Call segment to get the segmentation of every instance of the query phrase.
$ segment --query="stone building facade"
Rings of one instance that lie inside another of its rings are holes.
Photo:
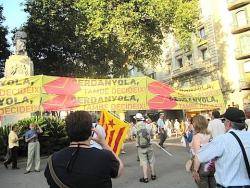
[[[250,0],[229,0],[227,1],[228,5],[228,10],[230,11],[233,20],[232,27],[231,31],[234,36],[235,44],[236,42],[235,51],[235,62],[239,65],[240,69],[240,89],[242,92],[244,96],[243,97],[243,104],[244,108],[249,115],[247,116],[250,116]]]
[[[250,0],[200,0],[200,19],[198,24],[196,33],[193,34],[192,40],[191,49],[187,51],[180,49],[173,35],[169,34],[165,37],[165,42],[162,47],[163,49],[163,61],[158,64],[155,68],[148,68],[146,75],[177,88],[188,87],[199,84],[205,84],[218,79],[225,101],[225,107],[232,106],[238,106],[242,109],[248,109],[250,117],[250,44]],[[130,76],[136,76],[141,75],[135,69]]]
[[[205,84],[215,80],[219,81],[223,95],[227,106],[239,105],[243,109],[243,102],[246,94],[243,90],[248,82],[246,82],[247,74],[244,73],[250,71],[249,54],[250,50],[249,31],[250,24],[249,14],[249,0],[200,0],[200,18],[196,33],[194,33],[192,39],[191,50],[185,51],[179,48],[176,41],[172,35],[168,35],[166,42],[167,44],[164,50],[164,63],[159,68],[152,72],[149,71],[149,75],[154,75],[155,79],[160,80],[177,88],[188,87],[198,84]],[[244,10],[245,20],[242,21],[243,15],[242,10]],[[238,14],[238,22],[236,22],[237,16],[233,15]],[[242,2],[237,5],[235,2]],[[236,1],[231,5],[231,1]],[[240,23],[240,29],[237,24]],[[245,86],[243,88],[243,82]]]

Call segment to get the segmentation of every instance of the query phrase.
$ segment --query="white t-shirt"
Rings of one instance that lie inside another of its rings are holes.
[[[98,132],[99,133],[100,133],[103,138],[106,138],[106,134],[104,128],[100,125],[96,123],[91,124],[93,125],[93,129],[94,127]],[[101,145],[92,140],[91,139],[90,145],[93,149],[93,147],[99,149],[103,149]],[[93,136],[92,136],[93,138],[97,138],[97,134],[95,132]]]
[[[224,123],[221,123],[223,122],[219,119],[214,119],[210,121],[208,125],[208,130],[210,131],[213,138],[217,137],[217,136],[225,133],[225,128]]]
[[[164,130],[167,131],[171,126],[171,122],[168,120],[165,121]]]

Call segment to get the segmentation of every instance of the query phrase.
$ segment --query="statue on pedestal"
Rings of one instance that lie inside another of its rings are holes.
[[[27,54],[26,45],[27,34],[25,32],[21,31],[17,31],[15,34],[14,39],[15,53],[8,58],[5,63],[4,79],[8,80],[9,79],[19,79],[23,77],[27,77],[35,75],[34,74],[34,72],[33,63]],[[2,118],[2,122],[1,120],[2,125],[6,125],[14,123],[16,123],[18,120],[26,118],[31,116],[31,113],[18,113],[14,115],[4,115]],[[13,98],[15,96],[9,96]],[[19,104],[22,105],[22,103]]]
[[[14,40],[15,50],[15,54],[10,56],[7,60],[5,64],[5,77],[17,77],[30,76],[34,75],[34,72],[33,63],[29,57],[27,56],[26,43],[27,35],[24,31],[20,31],[20,30],[15,33]]]
[[[15,50],[15,54],[18,55],[23,55],[27,56],[26,46],[26,42],[27,34],[25,32],[21,31],[17,31],[15,34],[14,42]]]

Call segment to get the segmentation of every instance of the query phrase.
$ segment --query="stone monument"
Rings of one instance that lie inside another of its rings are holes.
[[[7,78],[20,78],[34,75],[34,72],[33,63],[29,57],[27,56],[26,45],[27,34],[20,30],[15,33],[14,39],[15,53],[8,58],[5,63],[4,77]],[[2,116],[0,122],[0,126],[5,126],[16,122],[21,119],[27,118],[31,116],[31,113],[21,113],[23,114],[8,115]]]
[[[29,57],[27,56],[26,45],[27,34],[23,31],[20,30],[15,33],[14,39],[15,53],[8,58],[5,63],[5,70],[4,75],[6,78],[15,77],[19,77],[30,76],[34,75],[34,70],[33,63]]]

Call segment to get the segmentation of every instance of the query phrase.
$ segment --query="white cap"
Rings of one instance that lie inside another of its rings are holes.
[[[135,119],[140,120],[144,120],[144,118],[142,114],[141,113],[137,113],[134,117]]]

